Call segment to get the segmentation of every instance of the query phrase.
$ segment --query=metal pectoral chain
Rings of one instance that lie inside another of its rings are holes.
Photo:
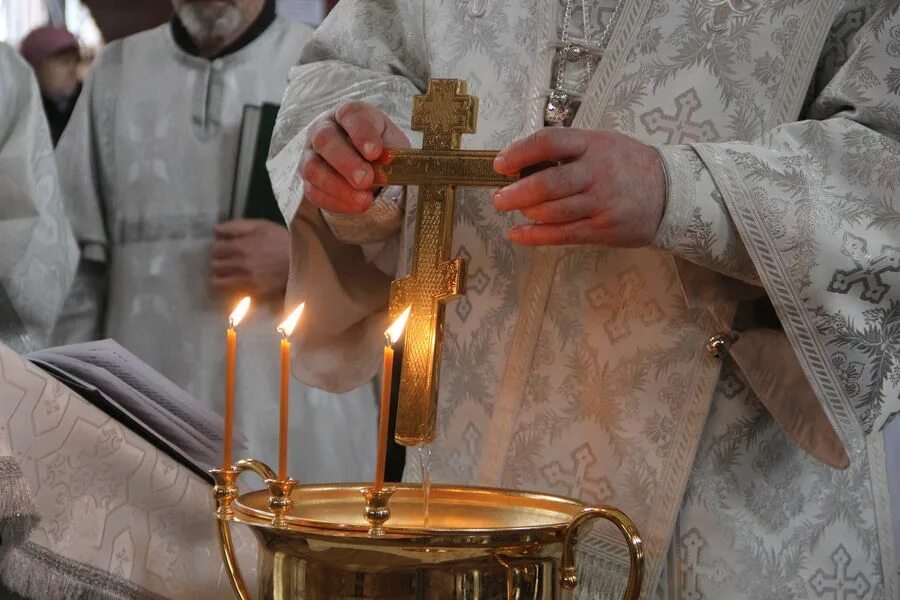
[[[623,2],[619,0],[609,21],[605,27],[596,46],[590,43],[591,36],[587,3],[582,0],[583,39],[577,40],[570,37],[569,32],[575,0],[567,0],[564,12],[559,42],[550,44],[550,48],[556,48],[559,53],[551,87],[548,93],[544,119],[547,124],[559,126],[569,124],[576,110],[576,104],[582,98],[579,93],[566,89],[566,76],[567,64],[586,61],[581,84],[585,88],[590,81],[595,61],[602,57]]]

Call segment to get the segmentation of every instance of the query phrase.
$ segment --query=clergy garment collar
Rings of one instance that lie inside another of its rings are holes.
[[[251,43],[257,38],[273,23],[276,17],[276,0],[266,0],[262,10],[255,20],[240,37],[208,59],[213,60],[237,52]],[[200,52],[176,12],[171,19],[171,29],[173,38],[178,47],[188,54],[200,57]]]

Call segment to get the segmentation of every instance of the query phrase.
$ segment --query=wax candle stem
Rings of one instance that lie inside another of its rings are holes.
[[[290,360],[291,346],[287,338],[282,338],[281,343],[280,402],[280,424],[279,447],[279,469],[278,474],[279,480],[283,481],[287,479],[288,457],[288,430],[289,408]]]
[[[384,351],[383,376],[379,424],[377,457],[374,487],[377,492],[383,488],[386,464],[391,396],[393,361],[394,351],[390,344],[386,344]]]
[[[236,330],[230,326],[226,335],[226,360],[225,403],[225,416],[223,469],[227,469],[232,465],[233,457],[233,438],[234,416],[235,388],[236,350],[236,343],[237,337]]]

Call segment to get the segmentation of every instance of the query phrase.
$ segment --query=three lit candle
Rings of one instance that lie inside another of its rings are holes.
[[[385,340],[382,387],[376,469],[374,487],[376,491],[380,491],[384,485],[391,397],[394,345],[400,339],[412,307],[408,307],[385,332]],[[276,329],[281,336],[280,397],[279,457],[278,479],[282,481],[287,480],[288,458],[288,434],[291,345],[289,338],[293,332],[302,314],[305,304],[301,303]],[[228,469],[232,466],[235,390],[235,382],[237,334],[236,327],[248,312],[252,300],[246,296],[240,302],[230,316],[226,337],[226,397],[223,469]]]

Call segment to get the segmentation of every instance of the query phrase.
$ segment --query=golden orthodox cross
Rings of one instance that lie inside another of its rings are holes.
[[[477,98],[468,95],[465,80],[431,79],[426,94],[414,97],[411,128],[423,132],[422,149],[396,149],[386,151],[375,167],[377,185],[418,185],[417,216],[410,275],[391,284],[388,318],[393,322],[408,306],[412,307],[406,329],[395,429],[395,441],[408,446],[430,442],[434,437],[441,356],[446,302],[465,293],[466,264],[463,258],[450,259],[454,214],[455,187],[460,186],[500,187],[515,181],[517,177],[501,176],[493,170],[494,151],[460,151],[461,134],[476,132]]]

